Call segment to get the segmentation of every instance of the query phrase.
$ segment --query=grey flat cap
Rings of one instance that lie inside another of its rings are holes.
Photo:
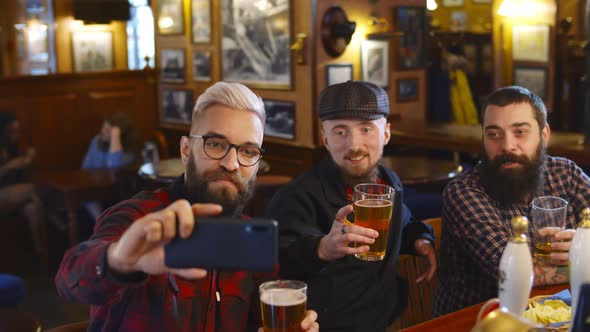
[[[332,85],[324,89],[320,94],[318,102],[318,111],[320,120],[323,121],[333,119],[350,118],[368,120],[375,120],[383,117],[387,117],[389,113],[389,103],[387,94],[382,88],[370,82],[358,81],[349,81]]]

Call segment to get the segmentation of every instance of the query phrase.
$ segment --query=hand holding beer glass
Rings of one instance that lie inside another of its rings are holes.
[[[551,260],[549,256],[554,250],[552,248],[552,242],[555,242],[555,234],[563,230],[565,226],[567,208],[568,202],[562,198],[550,196],[542,196],[534,199],[531,206],[531,213],[535,245],[534,252],[534,256],[540,261],[552,264],[556,263]]]
[[[376,230],[379,234],[374,243],[369,245],[369,252],[354,255],[361,260],[372,261],[384,260],[389,234],[390,223],[395,192],[394,188],[386,185],[367,183],[354,186],[354,224],[360,226]],[[365,243],[355,242],[353,246],[358,247],[365,245]]]
[[[308,286],[303,282],[295,280],[277,280],[265,282],[259,286],[260,300],[264,332],[297,332],[301,331],[301,324],[305,316],[306,310],[307,296],[306,291]]]

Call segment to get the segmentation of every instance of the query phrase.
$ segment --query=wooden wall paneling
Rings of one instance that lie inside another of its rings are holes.
[[[117,71],[105,73],[77,74],[62,74],[46,76],[24,77],[0,80],[0,109],[14,110],[21,122],[22,128],[21,146],[34,146],[37,150],[37,160],[36,167],[45,168],[79,168],[92,136],[97,134],[107,114],[118,111],[126,112],[135,124],[139,145],[153,136],[156,123],[156,117],[154,83],[154,71],[148,69],[142,71]]]
[[[67,93],[48,96],[33,97],[26,102],[26,108],[30,115],[31,121],[30,125],[32,138],[31,145],[36,148],[37,153],[35,165],[41,165],[45,168],[57,168],[63,165],[74,167],[74,165],[80,166],[82,161],[81,157],[85,152],[91,133],[81,122],[79,110],[81,104],[78,96],[73,93]]]

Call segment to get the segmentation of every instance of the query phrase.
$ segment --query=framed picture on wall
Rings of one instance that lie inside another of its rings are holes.
[[[419,85],[419,80],[416,78],[412,78],[410,79],[398,79],[396,82],[396,94],[397,98],[396,99],[398,103],[405,102],[414,101],[418,99]]]
[[[362,80],[371,82],[382,87],[386,87],[389,86],[389,42],[385,40],[363,40],[361,44],[361,64]]]
[[[34,33],[27,29],[25,29],[25,34],[27,42],[28,56],[28,61],[36,63],[47,63],[49,60],[49,44],[48,33],[47,29],[34,29]]]
[[[211,17],[210,0],[191,0],[192,26],[192,43],[210,43],[211,39]]]
[[[464,0],[443,0],[442,3],[442,5],[448,7],[452,7],[463,6],[464,4]]]
[[[345,82],[353,79],[353,64],[327,64],[326,67],[326,87],[331,85]]]
[[[111,31],[73,31],[72,37],[73,68],[75,72],[98,71],[112,70],[114,66],[113,43],[113,36]]]
[[[159,0],[157,3],[158,7],[157,20],[156,20],[158,31],[161,35],[180,34],[184,34],[184,19],[183,0]]]
[[[471,1],[475,4],[491,4],[492,2],[492,0],[473,0]]]
[[[545,67],[522,66],[514,65],[513,72],[513,84],[524,87],[528,89],[535,94],[545,101],[546,101],[547,97],[547,68]]]
[[[189,89],[162,88],[160,93],[161,99],[161,124],[185,124],[190,125],[191,121],[192,111],[194,105],[193,96],[193,91]]]
[[[406,70],[419,68],[424,66],[426,35],[425,7],[394,7],[394,13],[395,31],[403,32],[403,36],[396,48],[396,68],[399,70]]]
[[[193,79],[196,81],[211,81],[211,52],[207,51],[195,51],[193,54]]]
[[[291,89],[291,50],[289,49],[291,33],[290,6],[289,0],[262,0],[253,5],[251,0],[222,0],[221,10],[222,24],[222,39],[221,43],[222,53],[222,80],[241,82],[254,87],[277,89]]]
[[[549,62],[550,38],[550,27],[547,25],[513,25],[512,30],[512,61],[530,61],[546,63]]]
[[[185,83],[185,54],[183,49],[162,49],[160,52],[160,68],[161,82],[166,83]]]
[[[267,114],[266,119],[265,129],[264,131],[266,136],[274,137],[292,140],[295,139],[295,103],[290,101],[264,100],[265,109]]]

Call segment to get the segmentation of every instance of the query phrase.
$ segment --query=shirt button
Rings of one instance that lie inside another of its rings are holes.
[[[97,266],[95,267],[97,276],[101,277],[102,275],[102,270],[100,266],[99,265],[95,265]]]

